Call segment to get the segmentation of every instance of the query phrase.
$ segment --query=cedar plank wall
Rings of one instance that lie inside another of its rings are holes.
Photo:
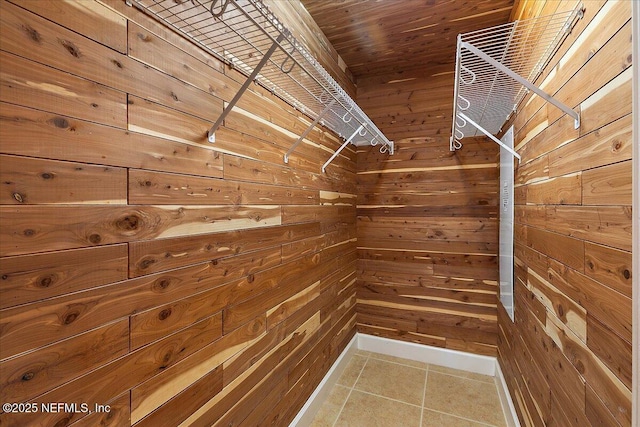
[[[538,81],[542,88],[581,112],[582,124],[579,130],[573,130],[573,120],[537,97],[528,98],[515,116],[516,145],[523,158],[516,171],[516,236],[515,240],[516,288],[515,324],[499,309],[499,359],[520,419],[525,426],[631,426],[632,321],[631,284],[632,117],[631,112],[631,2],[589,1],[585,5],[585,18],[579,22]],[[516,19],[536,16],[558,6],[557,2],[521,1],[515,11]]]
[[[497,207],[498,171],[496,167],[497,145],[485,138],[469,138],[465,140],[465,149],[454,153],[449,151],[453,90],[453,65],[431,64],[431,75],[409,71],[358,79],[358,102],[375,120],[387,137],[395,139],[396,155],[380,154],[377,148],[358,148],[358,332],[480,354],[496,356],[497,330],[497,261],[498,239]]]
[[[495,144],[482,139],[467,140],[464,151],[449,153],[448,143],[441,136],[398,141],[396,155],[381,154],[375,149],[358,151],[358,330],[365,333],[440,347],[490,355],[496,355],[497,253],[497,177]]]
[[[1,206],[0,402],[68,402],[111,405],[110,414],[58,413],[0,414],[2,426],[47,425],[225,425],[288,424],[355,332],[356,220],[355,197],[355,151],[348,149],[322,174],[319,167],[339,145],[337,137],[316,129],[294,154],[288,167],[281,158],[310,121],[254,84],[218,132],[215,146],[206,142],[206,131],[245,79],[120,0],[71,2],[14,0],[0,2],[1,62],[0,146]]]

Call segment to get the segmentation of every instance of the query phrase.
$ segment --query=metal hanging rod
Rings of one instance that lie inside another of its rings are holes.
[[[327,166],[349,142],[355,146],[380,145],[380,151],[394,154],[394,144],[385,137],[372,121],[268,8],[261,0],[129,0],[133,5],[181,34],[209,53],[217,57],[248,77],[245,82],[212,126],[208,134],[208,140],[214,144],[216,131],[252,82],[256,82],[311,118],[312,122],[284,156],[284,161],[288,162],[290,155],[316,125],[321,124],[336,133],[347,142],[340,147],[322,168],[324,173]]]
[[[584,15],[581,4],[573,10],[536,18],[518,21],[458,35],[454,95],[454,107],[450,151],[462,148],[462,138],[483,134],[502,145],[495,136],[530,90],[574,118],[575,129],[580,127],[580,114],[533,84],[574,25]],[[517,159],[521,158],[514,150],[508,149]]]

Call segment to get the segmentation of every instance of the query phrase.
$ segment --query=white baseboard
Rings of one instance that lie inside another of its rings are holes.
[[[419,344],[358,333],[358,349],[423,362],[440,366],[448,367],[490,376],[495,376],[495,357],[477,355],[464,352]]]
[[[402,341],[378,337],[360,333],[357,333],[339,357],[292,422],[289,427],[302,427],[310,425],[315,415],[344,370],[353,354],[358,350],[368,351],[427,363],[466,371],[496,377],[500,399],[503,406],[508,427],[521,427],[518,419],[502,373],[495,357],[485,356]]]
[[[357,350],[357,333],[336,360],[322,380],[291,423],[289,427],[300,426],[309,426],[324,401],[325,401],[333,387],[342,374],[348,363]]]
[[[497,358],[495,364],[496,370],[496,374],[495,376],[499,395],[506,419],[507,427],[521,427],[513,402],[509,393],[505,378],[499,364]]]

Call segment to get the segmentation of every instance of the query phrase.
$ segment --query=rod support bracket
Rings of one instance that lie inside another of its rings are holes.
[[[322,168],[322,172],[326,174],[326,168],[340,153],[353,139],[364,127],[365,126],[361,124],[349,138],[345,140],[345,141],[337,151],[323,164]]]
[[[322,119],[336,102],[336,99],[333,99],[323,110],[316,118],[307,128],[292,146],[284,155],[284,163],[288,163],[290,155],[311,131]]]

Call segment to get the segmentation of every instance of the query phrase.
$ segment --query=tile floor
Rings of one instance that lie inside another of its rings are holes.
[[[505,427],[505,418],[498,395],[497,387],[493,377],[481,375],[404,359],[358,350],[348,363],[347,367],[313,420],[311,427],[484,427],[488,426]]]

